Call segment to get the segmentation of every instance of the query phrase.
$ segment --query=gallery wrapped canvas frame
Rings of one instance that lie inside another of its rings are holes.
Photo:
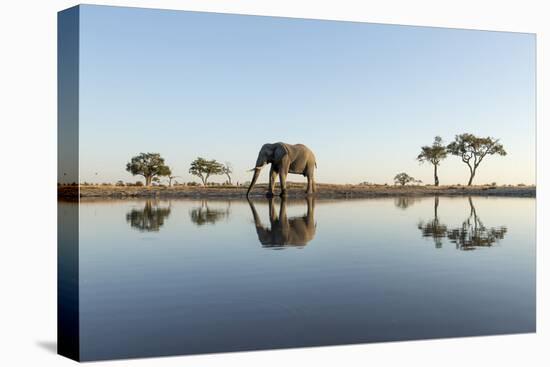
[[[529,34],[149,9],[80,5],[58,13],[58,353],[80,361],[535,332],[535,36]]]

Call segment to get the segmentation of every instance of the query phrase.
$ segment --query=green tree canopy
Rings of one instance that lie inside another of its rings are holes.
[[[171,172],[170,168],[165,164],[164,160],[159,153],[140,153],[140,154],[132,158],[130,162],[126,166],[126,170],[133,175],[140,175],[144,177],[146,186],[150,186],[154,178],[160,176],[169,176]]]
[[[407,173],[403,172],[402,173],[398,173],[394,178],[394,182],[403,186],[411,182],[416,182],[415,178],[408,175]]]
[[[468,186],[471,185],[475,176],[477,168],[486,156],[497,154],[503,156],[507,154],[499,140],[491,137],[478,137],[472,134],[466,133],[460,135],[456,135],[454,141],[447,146],[447,149],[450,154],[460,157],[463,162],[469,167],[470,173],[470,177],[468,182]]]
[[[427,162],[431,163],[434,167],[434,185],[437,186],[439,185],[439,180],[437,170],[439,165],[442,160],[446,158],[447,154],[447,149],[442,143],[442,137],[436,136],[431,146],[425,146],[421,147],[421,153],[417,156],[417,160],[421,163]]]
[[[191,164],[189,171],[190,174],[197,176],[200,178],[204,186],[206,186],[208,178],[213,175],[219,175],[224,173],[223,168],[225,167],[220,163],[215,160],[207,160],[201,157],[197,157]]]

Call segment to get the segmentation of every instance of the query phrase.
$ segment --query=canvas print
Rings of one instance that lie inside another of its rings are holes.
[[[535,204],[535,34],[134,8],[82,5],[58,13],[59,168],[58,173],[58,353],[79,361],[318,346],[535,332]]]

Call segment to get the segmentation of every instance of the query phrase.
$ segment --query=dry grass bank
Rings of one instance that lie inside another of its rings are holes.
[[[396,196],[431,196],[435,195],[452,196],[497,196],[520,197],[536,197],[536,186],[447,186],[416,186],[350,185],[318,184],[315,197],[322,198],[352,198]],[[80,187],[80,192],[77,186],[58,186],[58,197],[67,199],[79,197],[130,198],[144,197],[183,198],[245,198],[247,188],[243,186],[214,186],[204,187],[198,186],[154,187],[94,185]],[[289,183],[288,198],[305,197],[305,186],[301,184]],[[263,197],[267,189],[267,184],[258,184],[251,193],[251,197]],[[275,195],[280,191],[276,187]]]

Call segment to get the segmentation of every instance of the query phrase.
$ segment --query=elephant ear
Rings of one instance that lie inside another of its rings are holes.
[[[288,150],[287,149],[283,143],[278,143],[274,151],[273,158],[274,156],[274,161],[278,162],[278,161],[282,160],[284,156],[288,154]]]

